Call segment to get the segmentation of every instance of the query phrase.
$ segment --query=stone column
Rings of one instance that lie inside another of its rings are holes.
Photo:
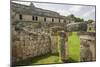
[[[67,59],[66,50],[67,52],[66,47],[66,33],[65,32],[61,32],[60,35],[60,53],[61,59],[63,62],[67,62]]]

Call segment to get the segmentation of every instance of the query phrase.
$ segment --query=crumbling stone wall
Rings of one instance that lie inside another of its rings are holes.
[[[13,62],[19,61],[22,60],[33,57],[43,55],[47,53],[51,53],[51,43],[49,35],[42,33],[41,34],[37,33],[31,33],[27,31],[24,30],[16,31],[13,30],[12,35],[12,58]]]
[[[81,46],[80,55],[80,61],[84,61],[82,62],[87,61],[85,62],[90,61],[95,61],[96,59],[96,49],[95,36],[94,37],[89,35],[84,35],[86,36],[80,35],[83,37],[80,37],[80,48]],[[90,37],[91,37],[91,38],[90,39]]]
[[[58,51],[58,41],[57,36],[51,36],[51,42],[52,40],[51,45],[52,43],[51,48],[52,49],[51,52],[53,53],[57,53]]]

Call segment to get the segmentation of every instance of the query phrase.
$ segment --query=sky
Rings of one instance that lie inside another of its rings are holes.
[[[34,2],[32,3],[36,6],[34,7],[42,8],[48,10],[54,11],[59,13],[60,15],[67,16],[71,14],[73,14],[77,17],[84,18],[82,19],[87,20],[91,19],[95,21],[95,6],[91,6],[79,5],[63,4],[59,4],[51,3],[44,3]],[[30,2],[24,2],[14,1],[14,2],[26,5],[30,5]]]

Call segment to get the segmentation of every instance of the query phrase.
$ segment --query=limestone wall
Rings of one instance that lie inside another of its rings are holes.
[[[29,21],[42,22],[42,23],[45,22],[45,23],[64,23],[64,20],[66,20],[66,23],[69,23],[67,19],[63,19],[61,18],[49,17],[41,16],[37,16],[38,20],[33,20],[32,17],[32,15],[27,15],[23,14],[16,13],[12,11],[12,13],[13,13],[17,14],[13,17],[16,18],[13,20],[18,21]],[[20,17],[18,16],[22,15],[22,19],[20,19]],[[44,21],[44,18],[46,18],[46,21]],[[35,18],[36,16],[37,15],[33,15]],[[12,14],[11,14],[12,16],[14,15]],[[54,19],[54,21],[51,20]],[[59,20],[60,18],[60,22],[59,21]]]
[[[12,58],[13,62],[22,60],[33,57],[43,55],[47,53],[51,53],[51,45],[49,36],[45,34],[30,33],[23,31],[18,31],[20,32],[13,31],[12,38]]]
[[[22,15],[23,17],[23,19],[21,20],[26,21],[32,21],[32,16],[30,15]]]
[[[80,45],[81,49],[80,56],[80,58],[81,56],[80,61],[95,61],[96,59],[96,44],[95,37],[91,36],[88,35],[88,38],[87,35],[82,35],[80,37]],[[91,38],[90,39],[90,37],[91,37]]]

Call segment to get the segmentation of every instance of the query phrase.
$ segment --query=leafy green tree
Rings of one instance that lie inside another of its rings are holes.
[[[90,19],[86,22],[88,23],[92,23],[93,21],[94,20]]]
[[[84,22],[84,19],[77,17],[79,18],[75,17],[75,22]]]
[[[83,18],[75,17],[74,14],[70,14],[70,15],[66,17],[70,20],[72,20],[76,22],[84,22],[84,19]]]
[[[75,18],[74,14],[70,14],[70,15],[66,17],[70,20],[74,20]]]

